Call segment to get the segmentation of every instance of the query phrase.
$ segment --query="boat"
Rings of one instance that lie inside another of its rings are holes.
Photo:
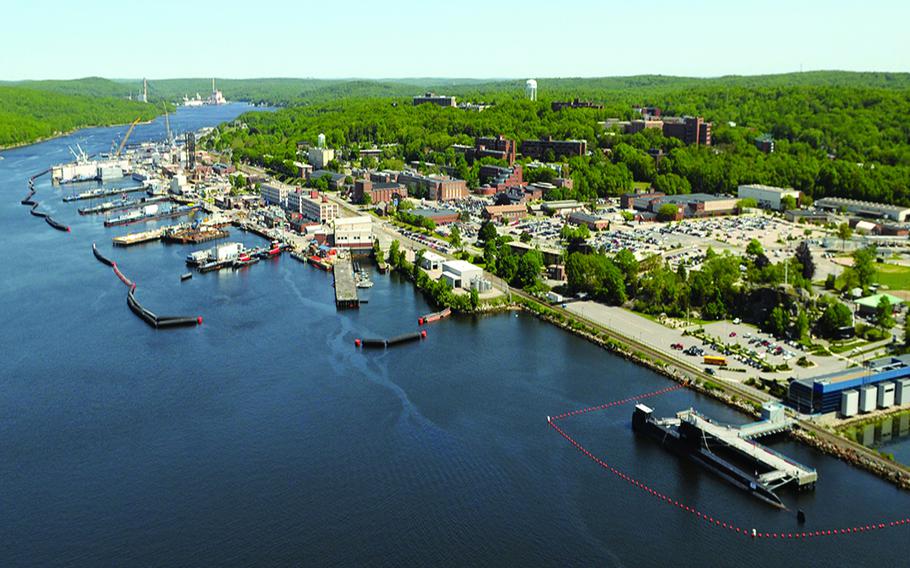
[[[257,254],[256,248],[251,250],[245,250],[241,251],[233,262],[232,266],[236,269],[251,265],[259,262],[260,258]]]
[[[369,277],[369,273],[363,269],[361,269],[356,272],[355,284],[357,288],[371,288],[373,284]]]
[[[443,310],[436,312],[430,313],[418,318],[419,325],[423,325],[429,323],[431,323],[450,316],[452,312],[448,307]]]
[[[182,274],[180,278],[182,280],[180,281],[185,281],[191,279],[193,275],[192,274],[193,273],[189,272]]]
[[[317,255],[311,255],[308,259],[311,264],[318,268],[328,272],[333,270],[333,265],[326,259]]]

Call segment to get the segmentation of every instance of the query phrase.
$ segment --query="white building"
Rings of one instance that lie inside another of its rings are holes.
[[[431,251],[424,251],[420,261],[420,266],[425,270],[432,271],[441,269],[442,265],[446,261],[445,257]]]
[[[282,207],[287,207],[288,195],[288,189],[286,188],[268,184],[262,184],[260,187],[260,192],[263,200],[270,205],[278,205]]]
[[[176,174],[170,181],[170,185],[169,189],[172,194],[178,195],[182,195],[189,188],[185,174]]]
[[[339,217],[334,220],[334,242],[336,247],[359,249],[371,249],[373,244],[372,219],[370,216],[358,216],[354,217]]]
[[[464,260],[450,260],[442,263],[442,277],[452,288],[468,290],[475,286],[480,286],[474,282],[483,280],[483,270],[480,268]]]
[[[738,186],[738,199],[744,199],[751,198],[756,200],[757,204],[761,207],[780,211],[778,210],[783,210],[782,201],[786,196],[793,197],[799,204],[800,194],[798,190],[770,186],[759,184],[748,184]]]
[[[334,150],[330,148],[312,147],[308,149],[308,159],[310,164],[317,170],[325,169],[328,163],[335,159]]]

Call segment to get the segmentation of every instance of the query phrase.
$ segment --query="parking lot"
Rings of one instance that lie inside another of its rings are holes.
[[[724,350],[715,348],[708,343],[690,335],[684,335],[684,328],[674,329],[620,307],[608,306],[592,301],[580,301],[566,304],[566,309],[609,328],[615,329],[635,340],[662,351],[670,357],[684,360],[713,369],[722,378],[743,382],[749,378],[782,380],[790,377],[801,378],[828,373],[846,368],[850,363],[839,357],[809,355],[797,347],[775,340],[767,334],[759,333],[755,327],[747,324],[728,321],[713,322],[703,326],[706,333],[726,345],[739,345],[757,358],[773,366],[787,364],[791,370],[776,372],[762,372],[760,366],[751,365]],[[729,370],[703,365],[704,355],[726,357]],[[802,355],[815,365],[811,367],[801,367],[795,363]],[[686,328],[691,331],[700,326],[693,325]]]

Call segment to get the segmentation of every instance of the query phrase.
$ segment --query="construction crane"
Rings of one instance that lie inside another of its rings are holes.
[[[116,152],[115,157],[119,157],[121,154],[136,125],[141,121],[141,116],[132,122],[129,128],[119,146]]]

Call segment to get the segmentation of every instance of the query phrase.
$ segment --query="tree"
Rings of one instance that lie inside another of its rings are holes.
[[[539,279],[540,273],[543,267],[543,257],[539,250],[530,250],[518,258],[517,268],[515,278],[517,286],[523,288],[529,288],[534,286],[539,283]]]
[[[829,303],[819,319],[817,324],[820,335],[830,338],[835,337],[839,329],[850,326],[852,321],[852,313],[849,307],[835,300]]]
[[[802,267],[802,274],[805,279],[810,280],[812,279],[815,273],[815,267],[810,248],[807,241],[802,241],[797,247],[795,254],[795,257]]]
[[[853,231],[848,223],[843,223],[837,227],[837,234],[838,238],[842,241],[842,250],[844,250],[846,240],[848,240],[852,237]]]
[[[784,337],[789,326],[789,314],[780,306],[776,306],[772,310],[766,323],[770,332],[777,337]]]
[[[808,316],[805,310],[800,310],[795,321],[795,330],[796,339],[800,341],[804,341],[808,339],[809,329],[810,325]]]
[[[391,264],[394,266],[399,266],[402,259],[400,255],[400,242],[396,239],[391,243],[388,255],[390,265]]]
[[[798,206],[796,198],[790,195],[785,195],[781,200],[782,210],[787,211],[796,209]]]
[[[678,214],[678,207],[671,203],[666,203],[661,205],[657,213],[657,219],[660,221],[671,221],[676,219]]]
[[[753,209],[758,207],[757,199],[753,198],[744,198],[737,201],[737,209],[740,213],[746,209]]]
[[[883,331],[890,329],[895,325],[895,320],[893,316],[893,310],[892,305],[888,297],[883,295],[880,299],[876,307],[875,318],[876,325]]]
[[[836,278],[834,274],[828,274],[825,281],[825,290],[834,290],[836,285]]]
[[[877,251],[874,246],[860,248],[853,252],[853,270],[856,274],[860,286],[865,288],[874,281],[876,273],[875,262]]]
[[[451,231],[450,238],[449,236],[450,244],[457,250],[461,250],[463,247],[461,232],[457,225],[453,225]]]
[[[498,236],[498,233],[495,226],[492,222],[488,220],[482,224],[478,234],[478,239],[484,242],[491,242],[495,241]]]
[[[746,248],[746,253],[754,258],[764,254],[763,247],[758,239],[753,238],[749,243]]]
[[[532,241],[532,237],[530,233],[525,230],[520,234],[519,241],[526,244],[531,242]]]
[[[362,198],[362,204],[366,206],[370,206],[372,203],[372,197],[370,193],[369,193],[364,192]]]

